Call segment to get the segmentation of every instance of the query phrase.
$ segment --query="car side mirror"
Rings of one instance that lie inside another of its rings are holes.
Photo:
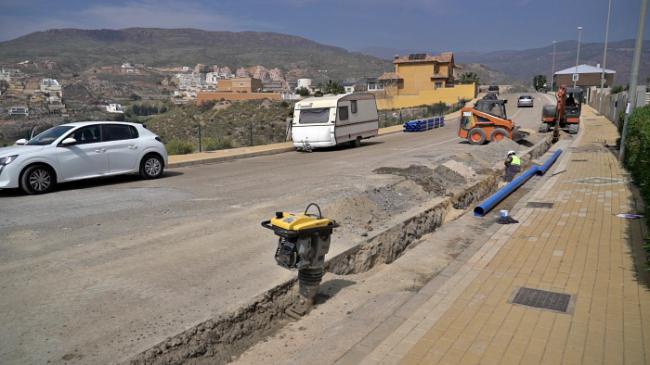
[[[65,139],[61,142],[62,147],[63,146],[69,146],[73,145],[77,143],[77,140],[74,138],[70,137]]]
[[[26,145],[28,141],[27,140],[23,138],[24,139],[20,139],[15,142],[16,145]]]

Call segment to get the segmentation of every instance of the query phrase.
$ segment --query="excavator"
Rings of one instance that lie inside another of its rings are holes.
[[[581,107],[583,96],[583,89],[576,87],[576,88],[561,86],[556,94],[556,105],[545,105],[542,110],[542,122],[539,129],[540,132],[545,133],[553,129],[553,144],[559,140],[559,133],[560,129],[566,129],[571,134],[577,134],[579,130]]]
[[[494,141],[500,141],[507,138],[517,142],[526,138],[531,132],[522,130],[511,120],[507,118],[506,107],[507,100],[500,100],[492,98],[484,98],[477,101],[474,106],[468,106],[461,109],[461,116],[458,134],[459,137],[467,140],[470,144],[479,145]]]

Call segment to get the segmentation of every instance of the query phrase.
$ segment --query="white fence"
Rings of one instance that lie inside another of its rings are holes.
[[[620,117],[625,111],[628,100],[628,92],[626,91],[620,92],[612,95],[609,88],[603,89],[602,92],[597,87],[591,87],[588,93],[589,97],[587,101],[589,105],[596,109],[598,112],[606,117],[611,121],[618,125],[620,121]],[[636,108],[650,104],[650,93],[646,92],[646,85],[642,85],[637,88],[637,103]]]

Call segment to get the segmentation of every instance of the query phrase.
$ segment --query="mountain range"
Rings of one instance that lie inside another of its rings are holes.
[[[389,61],[336,47],[322,44],[297,36],[265,32],[234,32],[187,29],[129,28],[118,30],[105,30],[56,29],[32,33],[9,41],[0,42],[0,63],[6,64],[28,60],[51,60],[66,66],[71,70],[80,70],[93,66],[103,66],[119,64],[123,62],[141,63],[150,66],[170,66],[203,64],[225,66],[232,68],[262,65],[270,68],[277,67],[284,70],[301,69],[310,77],[338,79],[377,76],[393,67]]]
[[[93,66],[115,65],[124,62],[140,63],[150,66],[170,66],[203,64],[236,67],[260,65],[279,68],[285,71],[299,70],[298,74],[313,78],[342,80],[363,77],[375,77],[386,71],[392,70],[391,58],[396,54],[415,53],[411,50],[383,47],[367,48],[358,52],[349,51],[343,48],[322,44],[297,36],[265,32],[235,32],[188,29],[129,28],[118,30],[105,30],[56,29],[32,33],[9,41],[0,42],[0,64],[6,65],[27,60],[46,60],[55,61],[67,70],[78,71]],[[461,66],[460,72],[471,71],[480,73],[483,82],[509,82],[518,80],[529,83],[536,74],[550,75],[554,48],[550,46],[520,50],[504,50],[488,52],[455,52],[455,62]],[[625,84],[629,81],[634,45],[634,40],[609,42],[607,68],[617,71],[615,84]],[[556,44],[556,70],[574,66],[576,57],[576,41],[563,41]],[[581,46],[580,63],[595,65],[602,61],[603,43],[586,43]],[[639,78],[641,84],[650,76],[650,41],[645,41]]]

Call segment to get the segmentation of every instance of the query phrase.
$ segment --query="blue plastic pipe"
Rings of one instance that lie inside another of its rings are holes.
[[[531,167],[522,174],[514,179],[514,180],[497,191],[497,192],[475,207],[474,212],[474,216],[482,217],[495,207],[500,202],[525,183],[534,175],[544,175],[561,154],[562,150],[557,150],[541,167],[536,165]]]
[[[563,150],[559,149],[558,150],[554,152],[552,156],[541,166],[538,167],[537,174],[538,175],[540,176],[545,174],[555,162],[559,157]]]

